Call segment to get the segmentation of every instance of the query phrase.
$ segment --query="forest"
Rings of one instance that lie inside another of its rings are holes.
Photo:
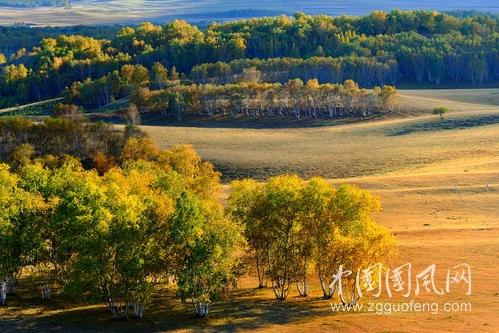
[[[182,84],[203,83],[237,83],[244,69],[256,68],[261,73],[261,82],[285,82],[290,79],[306,80],[316,77],[320,83],[342,83],[346,80],[353,80],[365,88],[388,84],[477,86],[495,83],[499,77],[499,67],[497,17],[484,15],[461,17],[429,11],[395,11],[388,13],[376,11],[369,15],[358,17],[295,14],[291,17],[285,16],[243,20],[224,23],[214,23],[202,30],[184,21],[176,20],[162,26],[144,23],[134,27],[122,27],[112,38],[97,38],[75,34],[44,38],[33,49],[21,48],[10,54],[0,56],[1,69],[0,82],[0,107],[8,107],[60,96],[64,90],[76,82],[101,79],[128,64],[139,64],[149,70],[158,62],[170,71],[175,69]]]
[[[16,57],[16,52],[23,49],[30,50],[34,47],[39,45],[41,41],[46,38],[55,38],[60,35],[79,35],[96,38],[97,39],[111,39],[119,29],[119,26],[69,26],[47,27],[35,27],[19,25],[15,26],[0,26],[0,53],[4,54],[6,58]]]

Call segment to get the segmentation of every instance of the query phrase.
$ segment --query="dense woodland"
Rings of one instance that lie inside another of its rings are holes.
[[[40,42],[45,38],[55,38],[60,35],[79,35],[96,38],[97,39],[111,39],[119,29],[119,26],[71,26],[49,27],[10,26],[0,26],[0,53],[4,54],[8,60],[10,57],[15,58],[36,46],[39,46]]]
[[[298,58],[243,59],[234,60],[228,63],[222,62],[201,64],[196,66],[191,70],[190,77],[195,81],[201,83],[231,83],[240,81],[248,78],[248,70],[254,68],[260,72],[260,79],[265,82],[285,82],[292,79],[300,79],[305,82],[311,79],[316,79],[322,83],[342,83],[347,79],[352,80],[364,87],[382,86],[388,84],[394,86],[399,82],[399,65],[397,61],[392,59],[386,60],[369,57],[337,57],[339,58],[314,56],[306,59]]]
[[[150,71],[155,63],[160,63],[170,71],[174,68],[184,83],[231,83],[239,81],[243,70],[254,67],[261,72],[261,81],[285,83],[289,79],[299,78],[303,81],[315,78],[321,83],[341,83],[348,78],[367,88],[377,85],[406,83],[415,84],[481,85],[497,81],[499,77],[498,32],[498,17],[482,15],[461,18],[430,11],[395,11],[388,13],[377,11],[362,17],[333,17],[322,15],[311,16],[299,13],[291,17],[284,16],[243,20],[219,24],[214,22],[205,31],[178,19],[163,26],[144,23],[136,27],[123,27],[110,39],[101,39],[76,35],[65,35],[43,39],[35,48],[15,51],[12,55],[0,56],[0,62],[4,62],[0,79],[0,108],[60,96],[64,89],[79,81],[96,80],[120,70],[124,64],[140,64]]]
[[[232,84],[178,84],[178,75],[174,70],[169,73],[160,63],[155,63],[150,73],[143,65],[124,65],[120,71],[116,71],[95,81],[90,80],[75,83],[63,92],[68,102],[90,109],[98,108],[126,96],[131,96],[132,108],[136,107],[139,113],[155,112],[176,118],[180,122],[184,115],[197,116],[215,116],[219,115],[237,117],[241,116],[262,117],[291,116],[295,118],[328,118],[369,116],[379,111],[392,109],[397,106],[398,96],[396,89],[391,86],[376,87],[372,90],[362,89],[352,80],[347,80],[342,84],[320,84],[317,79],[310,79],[305,83],[299,79],[288,80],[285,84],[260,82],[261,72],[252,67],[243,71],[244,81]]]

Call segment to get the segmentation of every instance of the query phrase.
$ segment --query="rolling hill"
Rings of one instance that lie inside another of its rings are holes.
[[[470,10],[499,13],[499,3],[485,0],[479,0],[471,2],[462,0],[447,1],[443,0],[409,0],[393,2],[388,0],[378,1],[361,0],[354,2],[343,0],[332,1],[322,0],[315,1],[283,0],[276,0],[268,1],[264,0],[246,1],[223,0],[219,1],[205,0],[196,1],[168,0],[73,0],[71,9],[45,7],[29,8],[3,8],[0,12],[0,24],[5,25],[22,22],[35,25],[65,25],[88,24],[127,23],[148,20],[156,22],[161,22],[175,18],[182,18],[192,21],[228,20],[246,17],[263,16],[294,13],[300,11],[312,14],[322,13],[332,15],[358,15],[368,13],[374,10],[390,10],[397,9],[408,10],[412,9],[441,10]],[[4,5],[11,1],[3,1]]]

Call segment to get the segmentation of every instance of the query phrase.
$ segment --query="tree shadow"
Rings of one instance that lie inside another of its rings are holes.
[[[212,332],[258,329],[273,325],[282,325],[312,320],[314,318],[334,315],[330,308],[329,302],[318,298],[310,297],[306,299],[290,297],[287,301],[281,302],[272,300],[268,294],[264,295],[265,290],[243,289],[235,292],[233,299],[226,302],[213,304],[212,310],[207,318],[197,318],[194,314],[192,303],[182,303],[172,295],[158,295],[147,308],[144,319],[139,320],[132,318],[122,321],[112,319],[110,314],[103,305],[84,305],[76,306],[72,304],[70,309],[66,300],[54,300],[54,303],[39,303],[23,304],[27,299],[20,300],[13,297],[14,308],[9,310],[9,315],[0,320],[0,332],[7,332],[134,332],[158,332],[178,330],[188,330]],[[26,311],[16,316],[16,310],[20,311],[21,307]]]
[[[407,135],[420,132],[431,132],[445,130],[464,129],[468,128],[485,126],[499,123],[499,115],[484,115],[482,116],[477,116],[466,118],[460,118],[437,120],[433,120],[415,123],[399,126],[394,129],[387,132],[386,135],[390,137]]]
[[[236,129],[240,128],[255,129],[269,129],[308,128],[312,128],[328,126],[336,126],[363,122],[384,117],[382,115],[363,117],[325,118],[304,118],[298,119],[291,116],[261,117],[241,117],[219,116],[208,117],[204,116],[188,116],[179,121],[171,117],[166,117],[157,113],[146,113],[141,115],[141,124],[147,126],[174,127],[224,128],[232,128]],[[124,118],[116,114],[107,114],[91,113],[86,115],[89,120],[94,121],[101,121],[113,124],[126,124]]]

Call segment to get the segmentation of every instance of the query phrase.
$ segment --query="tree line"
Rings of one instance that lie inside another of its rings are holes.
[[[252,80],[250,74],[254,74],[250,70],[254,68],[259,72],[257,78],[264,82],[285,82],[292,79],[300,79],[305,82],[311,79],[316,79],[322,83],[341,83],[348,79],[352,80],[364,87],[373,87],[377,85],[396,85],[399,73],[398,62],[392,59],[384,61],[380,59],[365,57],[343,57],[337,58],[316,56],[307,59],[295,58],[245,59],[239,59],[228,62],[207,63],[195,66],[191,71],[189,78],[198,83],[214,83],[221,84]]]
[[[60,35],[79,35],[91,37],[98,39],[111,39],[120,28],[117,26],[72,26],[42,27],[37,27],[18,25],[12,26],[0,26],[0,52],[8,59],[16,59],[16,52],[21,49],[30,50],[34,47],[39,46],[42,39],[49,38],[54,38]]]
[[[322,62],[337,62],[343,66],[344,79],[356,79],[369,86],[385,81],[391,84],[396,81],[421,84],[425,83],[438,84],[445,82],[458,85],[467,84],[479,85],[497,80],[499,72],[497,17],[484,15],[459,18],[441,13],[425,11],[393,11],[389,13],[377,11],[369,15],[358,17],[332,17],[324,15],[311,16],[299,13],[291,17],[284,16],[244,20],[220,24],[214,23],[204,30],[179,19],[162,26],[144,23],[136,27],[123,27],[111,39],[101,39],[76,35],[63,35],[53,38],[45,38],[33,49],[21,49],[14,53],[2,67],[0,78],[0,106],[10,106],[59,96],[63,90],[74,82],[100,78],[119,69],[125,64],[140,64],[149,69],[158,61],[169,69],[175,67],[186,79],[194,66],[206,63],[229,62],[238,59],[294,58],[298,61],[312,57],[325,57]],[[311,70],[305,69],[306,75],[311,75]],[[363,73],[374,71],[382,74]],[[368,61],[363,58],[377,59]]]
[[[187,86],[179,85],[157,92],[139,94],[134,100],[140,108],[167,113],[181,122],[183,115],[247,117],[293,117],[297,119],[316,119],[350,117],[362,117],[371,116],[376,113],[393,109],[398,104],[398,95],[396,90],[393,86],[376,87],[372,90],[361,89],[354,81],[347,80],[342,84],[321,84],[315,79],[310,80],[305,83],[299,79],[288,80],[285,84],[275,83],[245,83],[221,85],[191,85]]]
[[[252,66],[243,70],[244,79],[240,82],[228,84],[179,84],[177,80],[172,81],[177,75],[175,71],[168,72],[160,63],[155,63],[152,73],[140,65],[125,65],[120,72],[116,71],[107,76],[95,81],[76,82],[65,93],[67,102],[90,108],[98,107],[125,96],[131,96],[131,100],[141,113],[154,112],[175,118],[181,122],[183,115],[211,116],[220,115],[237,117],[241,116],[261,117],[292,116],[296,118],[328,118],[369,116],[378,112],[391,110],[398,105],[398,93],[394,86],[375,87],[371,90],[360,88],[353,80],[347,80],[341,84],[320,84],[317,79],[310,79],[305,83],[300,79],[289,80],[283,84],[260,82],[261,72]],[[164,89],[150,90],[151,87]]]

